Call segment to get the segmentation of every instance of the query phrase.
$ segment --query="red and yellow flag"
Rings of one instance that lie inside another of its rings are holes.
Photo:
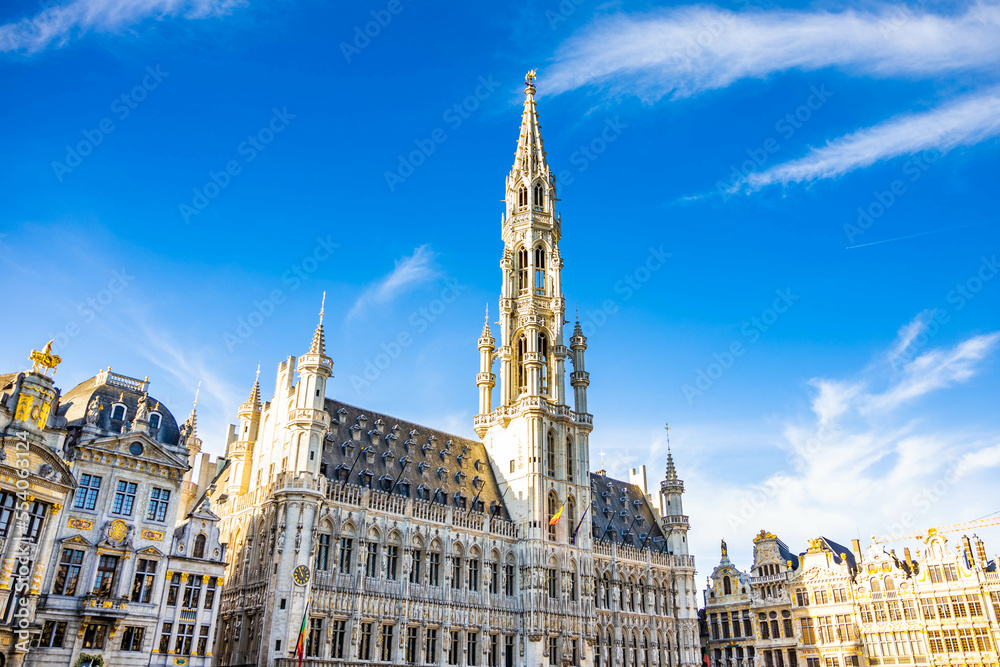
[[[301,627],[296,646],[296,650],[295,654],[298,658],[298,666],[301,667],[304,656],[305,646],[305,641],[307,626],[309,599],[307,600],[303,615]]]
[[[564,508],[565,504],[563,504],[555,514],[551,518],[549,522],[549,526],[556,525],[559,521],[562,515]]]

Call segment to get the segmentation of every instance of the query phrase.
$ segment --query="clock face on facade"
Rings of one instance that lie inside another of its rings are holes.
[[[308,582],[310,578],[310,569],[305,565],[298,565],[293,572],[293,579],[296,584],[304,587]]]
[[[143,445],[139,442],[132,442],[129,446],[129,451],[132,455],[137,456],[141,455],[143,452]]]

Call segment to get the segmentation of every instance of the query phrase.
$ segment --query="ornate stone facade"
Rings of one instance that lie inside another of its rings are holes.
[[[810,539],[807,551],[795,557],[777,537],[763,531],[755,540],[755,561],[749,574],[737,572],[725,552],[705,591],[703,642],[711,665],[786,667],[846,667],[854,665],[949,665],[1000,666],[996,643],[1000,636],[1000,585],[995,558],[988,559],[981,539],[963,537],[958,549],[949,549],[944,537],[932,529],[923,538],[926,549],[914,560],[907,548],[902,559],[875,543],[863,554],[856,539],[851,550],[824,538]]]
[[[222,665],[294,665],[299,630],[305,627],[303,653],[311,665],[410,663],[426,665],[629,665],[636,667],[695,665],[699,660],[693,558],[687,552],[688,522],[680,504],[683,487],[671,462],[661,490],[661,509],[654,506],[645,487],[589,472],[589,438],[593,421],[587,405],[586,339],[578,322],[567,340],[555,179],[546,160],[534,98],[533,75],[529,75],[515,162],[506,182],[498,337],[487,322],[480,337],[479,412],[473,424],[480,442],[325,398],[333,362],[326,354],[322,315],[308,352],[279,364],[274,397],[262,405],[256,381],[232,431],[217,505],[232,556],[226,581],[216,655]]]

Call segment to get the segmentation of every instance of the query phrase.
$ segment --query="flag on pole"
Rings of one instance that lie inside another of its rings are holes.
[[[307,627],[308,612],[309,600],[307,600],[305,608],[303,612],[302,622],[296,646],[296,655],[298,658],[298,667],[301,667],[304,656],[306,631]]]
[[[570,540],[571,543],[575,544],[575,538],[581,526],[586,515],[590,508],[589,505],[585,510],[580,520],[574,530]]]
[[[552,517],[549,522],[549,526],[556,525],[559,521],[563,512],[565,504],[565,502],[559,509]]]

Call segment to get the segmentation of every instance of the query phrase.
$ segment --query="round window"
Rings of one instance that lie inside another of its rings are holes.
[[[139,442],[134,442],[129,445],[129,452],[134,456],[138,456],[142,454],[144,449],[143,445]]]

